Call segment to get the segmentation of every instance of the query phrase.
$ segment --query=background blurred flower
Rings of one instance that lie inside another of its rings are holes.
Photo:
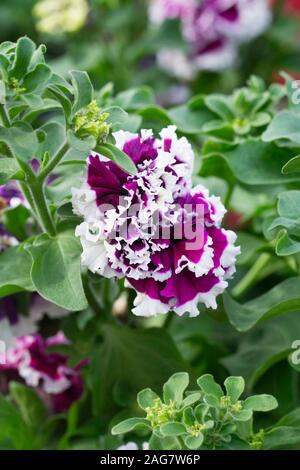
[[[85,24],[89,10],[88,4],[86,0],[40,0],[34,7],[33,12],[37,19],[36,27],[40,32],[51,33],[73,32],[78,30]]]
[[[3,212],[8,208],[15,208],[21,204],[26,205],[27,203],[16,182],[14,181],[10,181],[6,184],[0,186],[0,252],[1,252],[10,247],[18,244],[18,240],[12,234],[8,232],[3,223]]]
[[[0,371],[9,377],[14,376],[23,381],[29,386],[36,388],[40,391],[42,396],[45,394],[47,399],[51,401],[51,406],[55,412],[59,412],[69,408],[72,403],[81,396],[83,389],[83,383],[80,374],[81,364],[74,368],[67,366],[68,356],[57,352],[48,351],[48,347],[66,345],[68,342],[63,333],[59,332],[55,336],[45,339],[38,335],[33,335],[19,336],[14,339],[14,345],[7,347],[5,355],[0,364]]]
[[[195,1],[187,2],[185,7],[176,1],[157,0],[150,5],[150,18],[156,25],[167,19],[180,18],[183,36],[189,45],[188,51],[169,49],[162,49],[158,54],[158,62],[161,67],[177,76],[186,79],[190,79],[200,70],[210,70],[214,71],[223,69],[233,64],[237,56],[237,48],[239,43],[251,40],[262,32],[269,25],[271,18],[270,10],[266,0],[204,0],[200,2]],[[159,16],[159,3],[161,12]]]

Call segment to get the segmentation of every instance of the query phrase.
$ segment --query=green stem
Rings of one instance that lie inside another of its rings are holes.
[[[234,189],[234,184],[230,183],[227,184],[229,185],[228,187],[225,198],[224,205],[226,209],[228,209],[230,204],[231,199]]]
[[[54,156],[52,158],[40,173],[38,176],[38,179],[43,182],[58,164],[61,161],[69,147],[67,142],[65,141]]]
[[[23,181],[19,181],[19,185],[24,196],[29,204],[31,211],[32,216],[37,224],[41,227],[43,227],[42,223],[39,217],[36,205],[34,200],[29,186]]]
[[[19,165],[26,175],[26,185],[24,194],[28,196],[28,201],[31,205],[32,209],[36,214],[38,216],[41,227],[49,236],[54,237],[56,234],[56,229],[51,215],[48,208],[44,192],[43,184],[36,175],[29,164],[18,158]]]
[[[260,255],[260,256],[241,281],[233,288],[231,293],[233,297],[237,298],[240,297],[248,291],[251,286],[255,283],[261,274],[262,271],[269,261],[272,255],[268,253],[264,253]]]
[[[51,215],[48,208],[44,192],[44,189],[41,183],[36,179],[36,181],[30,183],[31,191],[36,208],[42,227],[47,234],[53,238],[56,234],[56,229]]]
[[[169,329],[169,328],[171,324],[175,318],[175,314],[172,310],[170,313],[169,311],[167,315],[164,323],[163,326],[165,329]]]
[[[2,122],[5,128],[6,127],[10,127],[10,119],[8,115],[7,111],[4,104],[2,103],[0,103],[0,114]]]
[[[23,194],[28,202],[31,208],[32,212],[36,217],[37,215],[37,210],[34,199],[33,198],[31,193],[30,188],[26,183],[22,181],[22,183],[20,180],[19,184]]]

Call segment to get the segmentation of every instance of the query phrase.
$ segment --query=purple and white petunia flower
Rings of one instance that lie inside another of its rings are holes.
[[[83,389],[83,383],[80,372],[81,365],[74,368],[68,367],[68,357],[59,353],[47,350],[52,346],[69,344],[63,333],[59,332],[55,336],[45,339],[38,335],[28,335],[15,337],[14,344],[6,348],[5,355],[1,358],[0,365],[0,372],[6,374],[10,377],[14,376],[25,382],[28,386],[36,388],[44,399],[49,402],[52,409],[56,412],[60,412],[68,409],[71,404],[81,396]]]
[[[29,311],[27,315],[21,313],[18,301],[18,297],[15,295],[11,295],[0,299],[0,339],[9,347],[14,344],[15,337],[24,336],[35,334],[38,330],[39,322],[46,316],[51,319],[61,318],[67,315],[68,311],[57,306],[39,296],[36,292],[30,295],[30,300]]]
[[[188,45],[188,52],[177,49],[162,49],[158,55],[158,62],[162,68],[175,75],[185,79],[190,79],[200,70],[218,71],[230,66],[234,63],[237,57],[237,50],[240,43],[251,40],[263,32],[271,22],[271,10],[267,0],[193,0],[181,2],[177,0],[155,0],[150,3],[149,17],[154,24],[159,24],[168,19],[180,18],[182,33]]]
[[[166,20],[180,18],[184,18],[188,15],[192,14],[194,10],[197,6],[197,0],[150,0],[149,16],[151,21],[156,24],[160,24]]]
[[[3,208],[9,207],[13,208],[16,207],[21,204],[25,204],[25,200],[23,195],[16,183],[15,181],[10,181],[4,185],[0,185],[0,209],[5,209]]]
[[[204,303],[206,307],[217,308],[216,297],[226,289],[228,279],[235,272],[235,259],[240,250],[234,244],[236,240],[236,233],[219,227],[226,211],[219,198],[211,195],[203,186],[192,187],[192,175],[194,159],[193,149],[185,137],[177,138],[175,125],[161,130],[159,138],[154,137],[151,130],[142,130],[141,135],[120,131],[114,134],[116,145],[130,157],[137,167],[137,174],[128,175],[114,163],[101,155],[90,155],[88,159],[87,177],[80,189],[73,189],[73,205],[75,213],[83,217],[84,221],[76,229],[76,235],[80,238],[83,249],[82,262],[92,272],[108,277],[125,277],[126,284],[137,291],[133,313],[140,316],[148,316],[175,311],[179,316],[187,312],[192,316],[198,315],[198,303]]]

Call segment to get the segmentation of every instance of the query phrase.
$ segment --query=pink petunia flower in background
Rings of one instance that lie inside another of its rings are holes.
[[[80,372],[81,364],[74,368],[68,367],[68,356],[57,352],[49,351],[48,348],[52,346],[69,344],[63,333],[59,332],[55,336],[45,339],[39,335],[33,335],[19,336],[14,338],[14,342],[7,348],[4,356],[2,355],[0,363],[0,372],[8,377],[23,381],[26,385],[36,388],[40,394],[50,405],[53,411],[58,412],[66,410],[75,400],[79,399],[83,391],[83,382]]]
[[[150,3],[149,15],[152,22],[156,25],[168,19],[180,18],[182,34],[188,46],[188,51],[178,49],[164,48],[158,52],[158,64],[168,72],[184,79],[191,79],[200,70],[218,71],[233,65],[237,58],[239,44],[250,40],[262,33],[269,26],[271,19],[271,10],[266,0],[194,0],[183,2],[176,0],[155,0]]]

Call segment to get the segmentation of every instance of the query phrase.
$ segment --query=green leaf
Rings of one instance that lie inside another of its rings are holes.
[[[229,122],[233,120],[235,116],[231,105],[230,100],[228,97],[221,95],[214,94],[209,96],[205,97],[205,103],[208,108],[214,113],[218,115],[223,121],[229,121]]]
[[[282,173],[285,174],[300,172],[300,157],[299,155],[295,157],[294,157],[285,164],[282,169]]]
[[[141,408],[145,410],[146,408],[151,407],[154,405],[155,400],[159,399],[158,395],[149,388],[148,388],[139,392],[137,396],[137,400],[140,407]]]
[[[14,155],[18,158],[22,160],[28,161],[32,159],[35,155],[38,149],[39,143],[36,132],[28,128],[14,127],[6,128],[0,127],[0,141],[6,144]]]
[[[220,399],[224,394],[224,393],[220,385],[216,383],[216,382],[211,374],[206,374],[197,379],[197,383],[201,389],[205,394],[209,394],[212,395],[218,399]]]
[[[184,438],[184,442],[187,447],[192,450],[196,450],[200,448],[203,442],[204,438],[203,434],[199,432],[198,436],[188,436]]]
[[[26,74],[34,52],[36,48],[34,43],[27,37],[23,37],[18,40],[16,45],[14,62],[11,70],[9,76],[19,79],[23,77]]]
[[[178,436],[182,435],[186,433],[186,429],[184,425],[184,424],[177,422],[170,422],[164,424],[160,426],[160,432],[161,432],[163,436],[167,437]]]
[[[149,441],[149,449],[152,450],[179,450],[182,448],[179,442],[176,437],[166,437],[158,436],[154,433],[153,433]]]
[[[32,283],[30,275],[31,265],[31,257],[25,252],[23,248],[18,246],[9,248],[0,254],[0,296],[4,297],[13,293],[25,290],[33,291],[34,287]]]
[[[156,105],[152,105],[146,107],[139,110],[138,111],[139,115],[143,118],[146,123],[147,128],[153,127],[161,129],[162,126],[168,126],[172,122],[168,114],[162,107]]]
[[[247,421],[236,421],[235,419],[234,423],[228,425],[228,434],[232,434],[232,433],[236,434],[241,438],[247,440],[245,441],[249,441],[249,437],[253,434],[253,416]],[[223,431],[224,433],[224,428]]]
[[[86,72],[82,71],[72,70],[74,71],[70,71],[71,79],[74,90],[74,96],[73,113],[75,113],[86,106],[92,102],[94,93],[92,84],[88,75]]]
[[[172,375],[169,379],[164,385],[163,390],[163,395],[165,403],[168,403],[174,401],[179,404],[182,402],[183,398],[184,392],[188,386],[189,382],[189,375],[185,372],[180,372]]]
[[[44,132],[44,137],[45,137],[43,141],[40,145],[38,152],[36,153],[36,157],[42,161],[46,151],[49,155],[51,157],[56,153],[65,141],[66,137],[65,129],[62,125],[57,122],[53,121],[44,123],[44,125],[40,127],[40,131]]]
[[[259,395],[254,395],[247,398],[243,403],[243,409],[264,412],[270,411],[278,407],[278,403],[276,399],[271,395],[263,394]]]
[[[296,181],[299,179],[297,175],[282,175],[281,170],[284,165],[288,162],[294,153],[289,149],[279,147],[272,143],[266,143],[250,138],[239,144],[232,145],[217,143],[216,151],[206,146],[206,158],[204,169],[209,163],[209,159],[223,158],[231,171],[237,180],[247,185],[268,185],[283,184],[287,182]],[[216,164],[216,168],[220,167]],[[201,174],[203,170],[201,167]],[[217,171],[215,174],[218,175]]]
[[[198,106],[184,105],[179,106],[169,109],[169,115],[173,122],[177,127],[178,131],[188,134],[197,134],[202,132],[202,126],[210,120],[214,118],[212,114],[203,104]]]
[[[269,142],[277,140],[282,139],[288,140],[294,143],[300,144],[300,117],[296,114],[290,111],[281,111],[275,115],[273,119],[265,132],[263,133],[262,138],[265,142]]]
[[[128,113],[118,106],[112,106],[103,109],[103,112],[108,113],[109,113],[109,117],[107,118],[106,122],[111,124],[113,129],[113,130],[117,130],[122,129],[122,125],[125,123],[128,118]]]
[[[143,418],[130,418],[116,425],[112,428],[111,432],[113,435],[124,434],[132,431],[137,428],[145,427],[149,429],[151,429],[151,427],[149,421]]]
[[[288,426],[299,427],[300,425],[300,407],[297,408],[293,410],[289,413],[284,416],[278,421],[274,427]]]
[[[129,156],[123,152],[115,146],[109,143],[107,143],[102,145],[98,145],[95,150],[96,151],[115,162],[116,164],[126,172],[130,174],[136,174],[137,170],[135,165]]]
[[[300,427],[295,427],[283,426],[272,429],[266,433],[264,438],[263,449],[267,450],[271,449],[282,448],[286,450],[287,447],[297,445],[300,443]]]
[[[130,132],[135,133],[139,132],[140,127],[141,129],[142,123],[142,118],[140,115],[134,114],[128,114],[128,116],[125,122],[123,122],[122,126],[120,126],[122,130]]]
[[[42,101],[42,105],[40,107],[32,109],[28,109],[25,105],[26,111],[22,117],[23,121],[30,123],[31,123],[41,115],[60,110],[60,106],[56,101],[52,99],[47,98]],[[49,89],[49,87],[46,88]]]
[[[15,47],[15,43],[11,41],[5,41],[0,44],[0,52],[5,53],[5,54],[13,51]]]
[[[4,184],[11,179],[12,179],[17,172],[21,170],[15,159],[11,158],[0,158],[0,185]]]
[[[286,256],[294,254],[300,251],[300,212],[299,208],[300,198],[300,191],[293,190],[284,192],[279,195],[278,208],[279,217],[274,220],[268,229],[270,233],[271,239],[275,229],[276,236],[276,254],[279,256]],[[281,231],[276,230],[281,227]]]
[[[284,230],[283,230],[278,233],[278,235],[276,241],[276,254],[279,256],[289,256],[298,253],[300,250],[300,242],[294,239],[288,235],[288,231]],[[298,231],[300,227],[300,223],[298,226]]]
[[[134,404],[136,400],[136,395],[141,389],[149,387],[156,392],[159,393],[163,384],[172,373],[185,368],[184,363],[173,342],[169,336],[164,330],[156,328],[138,329],[131,329],[127,327],[110,324],[106,324],[102,326],[103,343],[92,354],[89,379],[92,391],[94,409],[99,415],[104,411],[113,410],[112,391],[118,382],[127,386],[129,395]]]
[[[14,400],[17,404],[20,410],[22,418],[28,427],[36,431],[43,426],[44,423],[47,416],[47,412],[44,404],[33,389],[29,388],[22,384],[15,382],[10,382],[10,391],[12,396]]]
[[[72,311],[78,311],[87,308],[87,303],[83,289],[80,268],[80,258],[81,250],[80,243],[71,232],[59,233],[56,238],[51,238],[46,235],[39,236],[32,245],[27,248],[32,258],[32,268],[31,273],[32,281],[36,289],[42,297],[62,307]]]
[[[268,113],[262,112],[255,114],[253,118],[251,120],[251,126],[254,127],[260,127],[265,126],[271,121],[271,117]]]
[[[250,420],[251,420],[252,416],[252,410],[250,409],[244,409],[238,412],[238,413],[234,415],[234,420],[235,420],[239,422],[246,422]]]
[[[40,108],[43,104],[43,99],[38,95],[33,92],[31,93],[25,94],[25,93],[21,95],[20,99],[24,102],[26,103],[26,105],[34,109],[36,109]]]
[[[27,235],[27,229],[26,225],[29,217],[30,217],[30,213],[28,209],[22,204],[18,205],[18,206],[5,209],[2,215],[2,221],[6,229],[10,234],[14,236],[19,240],[24,240]]]
[[[289,356],[294,339],[299,337],[300,333],[300,315],[298,312],[289,314],[269,320],[267,323],[262,324],[245,334],[240,338],[237,351],[233,354],[221,359],[221,363],[229,370],[232,375],[242,375],[245,379],[248,390],[252,388],[257,381],[268,371],[269,375],[274,369],[274,383],[279,375],[283,375],[283,372],[276,372],[276,364],[280,365],[279,363]],[[278,394],[278,384],[274,392]],[[288,371],[292,371],[289,366]],[[291,401],[290,394],[288,399]]]
[[[238,377],[230,376],[225,380],[224,385],[227,392],[227,395],[230,396],[232,402],[235,403],[237,402],[244,390],[245,386],[245,382],[243,378],[244,377]]]
[[[28,427],[24,422],[21,417],[16,407],[11,403],[2,395],[0,395],[0,441],[5,439],[9,439],[13,444],[14,450],[28,450],[36,448],[36,438]]]
[[[195,420],[195,415],[192,407],[190,406],[183,410],[183,421],[186,426],[190,426],[194,424]]]
[[[300,218],[300,191],[296,190],[290,190],[292,191],[287,191],[279,194],[278,201],[278,212],[280,216],[294,219],[295,218]]]
[[[206,404],[214,408],[219,408],[220,404],[219,400],[215,395],[211,394],[205,394],[204,399],[205,404]]]
[[[49,80],[52,74],[51,68],[45,64],[40,63],[36,65],[34,69],[25,75],[24,79],[23,84],[26,89],[26,93],[33,92],[37,93],[43,91]]]
[[[208,405],[204,403],[200,403],[199,406],[198,404],[194,410],[194,413],[196,418],[199,423],[203,423],[207,414],[209,411],[209,407]],[[219,405],[219,403],[217,400],[217,404]],[[210,396],[212,396],[211,394]]]
[[[60,104],[63,109],[66,119],[66,121],[68,121],[70,117],[72,109],[72,105],[70,100],[69,98],[58,86],[52,85],[53,86],[48,86],[47,89],[51,94],[53,94],[56,100]]]
[[[83,159],[87,152],[90,153],[93,148],[94,148],[96,144],[96,139],[92,136],[88,136],[88,137],[84,139],[78,138],[72,130],[67,131],[67,139],[70,146],[71,147],[82,154]]]
[[[181,407],[186,407],[196,403],[196,402],[200,400],[201,396],[201,393],[196,392],[187,395],[182,402]]]
[[[2,54],[0,54],[0,69],[1,75],[4,81],[6,82],[7,80],[7,71],[10,63],[6,56]]]
[[[266,293],[244,304],[240,304],[230,297],[227,292],[223,296],[225,310],[228,316],[230,323],[239,331],[246,331],[253,327],[258,322],[263,321],[280,314],[286,314],[290,312],[294,312],[298,310],[300,306],[300,278],[297,277],[291,278],[285,280]]]
[[[118,94],[115,99],[115,103],[122,108],[126,110],[137,110],[151,105],[155,103],[155,98],[153,92],[150,87],[133,88],[125,91]]]

